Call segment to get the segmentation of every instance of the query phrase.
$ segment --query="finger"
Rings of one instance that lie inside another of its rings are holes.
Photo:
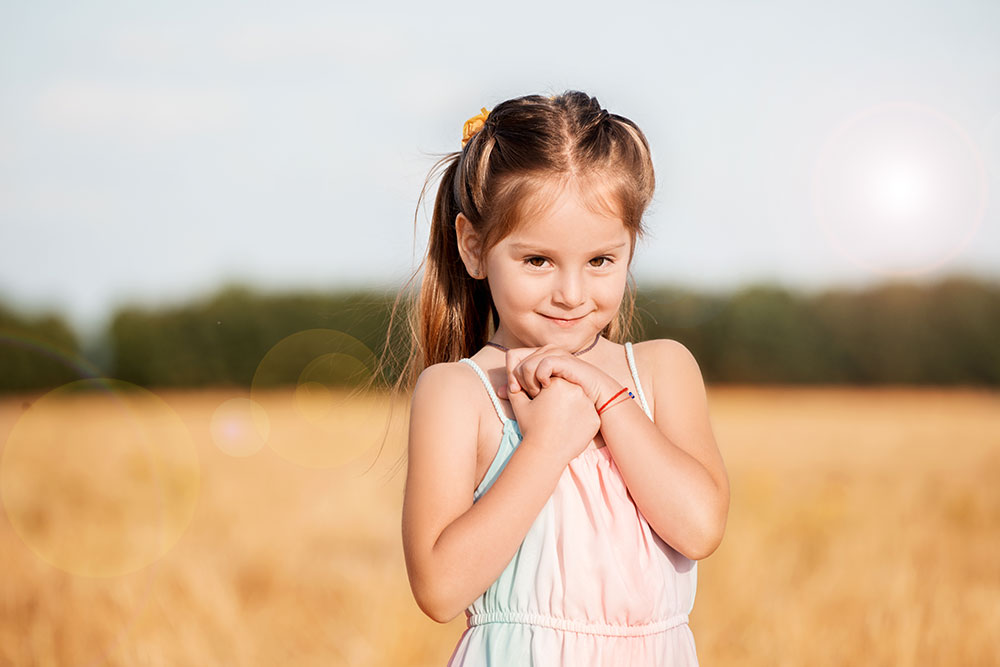
[[[508,394],[507,385],[502,385],[497,388],[496,392],[499,399],[508,399]]]
[[[535,348],[514,348],[507,351],[505,355],[505,361],[509,390],[515,392],[520,390],[520,386],[515,375],[514,371],[524,358],[534,352]]]
[[[522,388],[524,388],[532,398],[536,396],[542,387],[536,375],[536,370],[540,362],[546,358],[546,356],[553,353],[554,349],[551,345],[546,345],[541,348],[537,348],[530,354],[524,357],[514,370],[514,374],[515,378]]]
[[[511,390],[524,389],[533,399],[543,387],[535,376],[536,365],[549,355],[565,355],[566,351],[552,344],[548,344],[537,348],[514,348],[508,351],[506,357],[508,372],[508,383]]]
[[[563,374],[563,369],[567,366],[571,367],[574,359],[564,351],[558,348],[551,348],[542,353],[531,356],[522,363],[525,376],[530,376],[540,389],[547,387],[551,384],[551,377]]]
[[[540,392],[543,387],[539,381],[536,372],[540,359],[536,357],[530,357],[521,363],[515,371],[515,374],[519,382],[526,392],[533,398]]]
[[[534,378],[542,388],[550,387],[552,376],[561,376],[561,357],[557,356],[547,356],[539,361],[533,374]]]
[[[508,392],[508,399],[511,404],[515,419],[520,421],[519,417],[523,412],[524,409],[531,400],[524,391],[516,391],[514,392]]]
[[[537,387],[534,385],[533,380],[523,360],[513,371],[515,382],[532,398],[537,395],[538,391]]]

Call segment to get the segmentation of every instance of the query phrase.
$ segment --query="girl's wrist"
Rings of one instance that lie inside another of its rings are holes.
[[[606,402],[597,408],[597,413],[599,417],[608,410],[622,403],[635,398],[634,394],[626,386],[617,392]]]
[[[594,409],[596,410],[606,403],[613,396],[621,390],[622,386],[618,381],[613,379],[609,376],[602,382],[598,385],[597,390],[594,394]]]
[[[624,398],[629,399],[629,387],[624,387],[619,383],[609,378],[610,382],[603,384],[597,393],[597,400],[595,400],[595,409],[599,411],[605,410],[611,407],[611,404],[618,402]]]

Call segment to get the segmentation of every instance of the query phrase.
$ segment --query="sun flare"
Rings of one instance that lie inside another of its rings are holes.
[[[853,263],[872,273],[911,275],[927,273],[956,256],[969,244],[982,220],[986,206],[987,182],[983,158],[960,125],[936,110],[912,104],[880,105],[852,116],[833,131],[821,149],[813,176],[813,200],[816,216],[832,249]]]
[[[911,159],[892,157],[876,163],[870,174],[869,195],[873,208],[889,223],[905,224],[927,211],[932,185],[929,165]]]

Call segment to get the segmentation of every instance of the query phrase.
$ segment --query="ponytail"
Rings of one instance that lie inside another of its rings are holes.
[[[466,271],[458,250],[456,227],[456,218],[460,211],[454,194],[461,153],[448,155],[443,161],[446,167],[438,189],[433,212],[424,275],[418,303],[419,323],[416,334],[424,368],[436,363],[455,361],[472,354],[489,338],[492,301],[486,281],[472,278]]]

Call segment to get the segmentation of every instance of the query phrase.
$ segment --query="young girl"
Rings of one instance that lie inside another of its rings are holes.
[[[521,665],[697,665],[697,656],[688,618],[695,597],[697,560],[712,554],[722,539],[729,506],[729,480],[711,430],[703,381],[697,363],[683,345],[671,339],[629,343],[634,292],[626,289],[633,252],[655,184],[647,139],[632,121],[605,111],[593,97],[573,91],[551,97],[533,95],[505,101],[466,122],[461,151],[445,156],[416,316],[415,368],[421,369],[412,396],[402,534],[409,580],[418,606],[431,618],[444,624],[465,610],[468,625],[452,655],[449,666]]]

